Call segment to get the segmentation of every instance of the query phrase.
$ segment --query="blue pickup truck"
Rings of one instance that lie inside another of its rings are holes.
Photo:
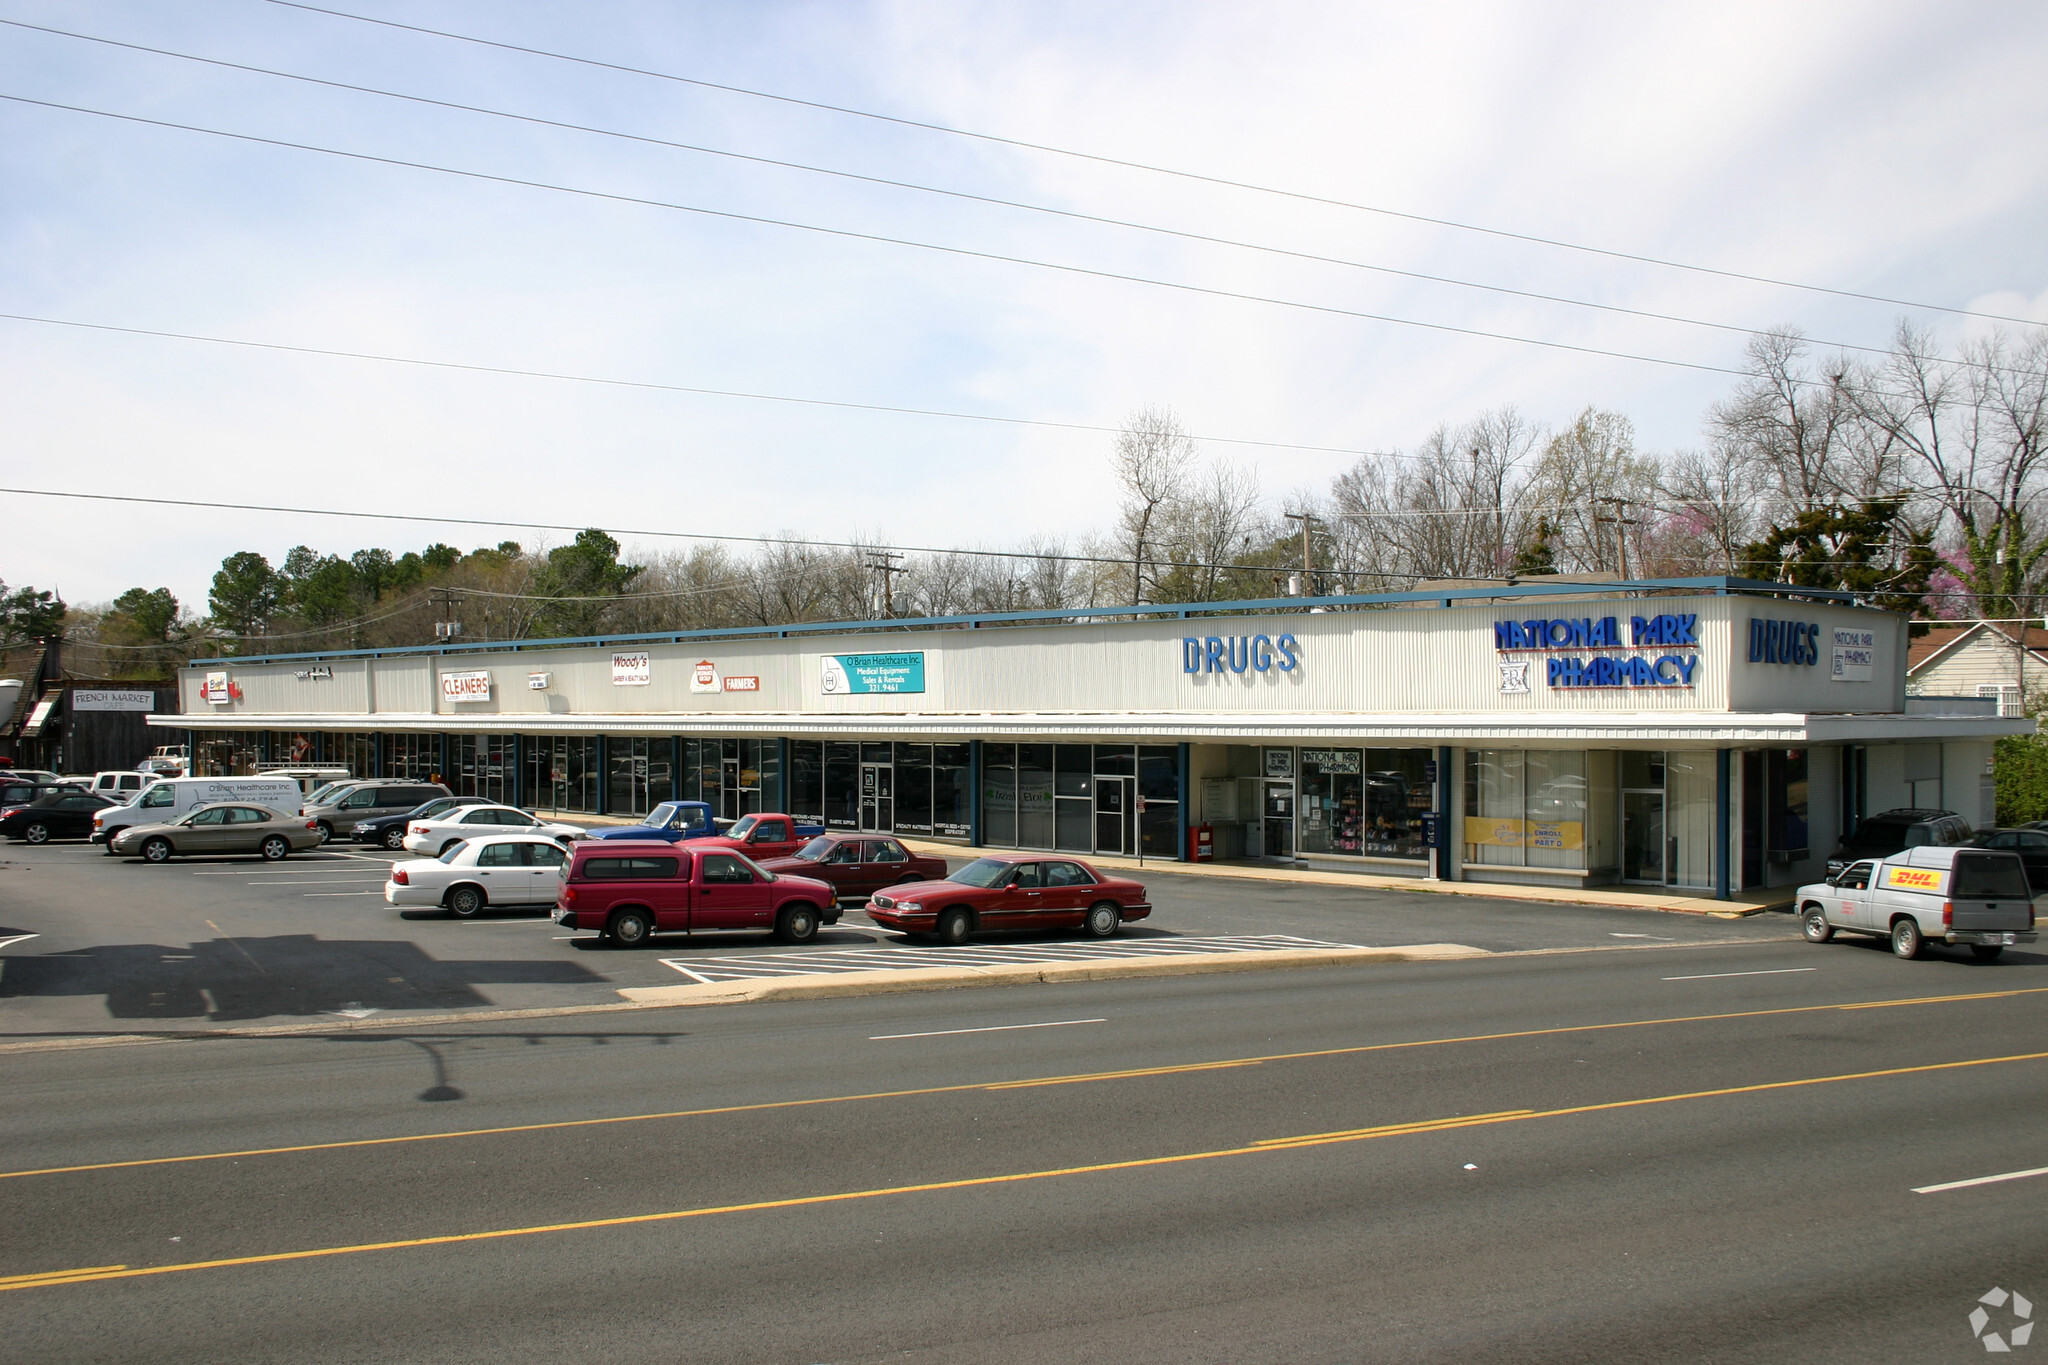
[[[591,831],[587,837],[604,840],[658,840],[668,842],[717,839],[720,846],[735,848],[756,858],[784,857],[825,832],[822,825],[800,822],[780,813],[748,814],[725,830],[720,828],[707,803],[696,801],[678,801],[659,804],[640,825]]]

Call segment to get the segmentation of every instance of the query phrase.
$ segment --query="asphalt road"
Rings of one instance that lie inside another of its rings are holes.
[[[724,955],[803,952],[754,935],[665,936],[644,952],[609,951],[590,935],[568,936],[537,912],[508,912],[468,921],[394,911],[380,894],[393,855],[345,846],[267,864],[248,858],[185,859],[161,866],[105,857],[91,845],[0,846],[0,1037],[273,1024],[336,1016],[542,1008],[617,1002],[619,987],[688,984],[674,963]],[[1449,942],[1495,952],[1788,938],[1795,930],[1788,915],[1731,922],[1680,914],[1146,871],[1154,916],[1126,928],[1127,939],[1229,935],[1278,935],[1369,946]],[[852,909],[811,946],[822,950],[901,942]],[[1074,942],[1074,936],[1033,936],[1039,942]]]
[[[1949,954],[1907,964],[1872,946],[1748,943],[678,1010],[405,1032],[0,1050],[6,1071],[0,1267],[0,1278],[0,1358],[25,1361],[696,1362],[1942,1361],[1982,1358],[1968,1315],[1994,1286],[2048,1303],[2048,1175],[1921,1194],[1915,1188],[2048,1166],[2048,959],[2019,953],[1988,967]],[[1986,1319],[1987,1331],[2015,1325],[2009,1298]]]

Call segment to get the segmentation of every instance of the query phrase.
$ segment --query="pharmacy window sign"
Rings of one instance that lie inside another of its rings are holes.
[[[821,691],[826,695],[905,694],[923,693],[925,689],[925,656],[922,652],[822,655],[820,683]]]

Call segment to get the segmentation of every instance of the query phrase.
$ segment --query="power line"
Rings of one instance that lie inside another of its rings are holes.
[[[151,497],[56,490],[0,487],[0,494],[177,507],[335,517],[355,519],[532,530],[579,532],[590,526],[497,519],[468,518]],[[600,529],[619,536],[869,552],[892,550],[923,555],[1090,564],[1124,565],[1123,558],[1033,551],[1002,551],[804,539],[793,537],[746,536],[613,527]],[[1153,562],[1165,567],[1228,571],[1275,572],[1274,566],[1158,560]],[[1417,577],[1413,574],[1358,570],[1345,572],[1352,576]]]
[[[763,91],[337,10],[293,0],[266,0],[278,6],[470,44],[875,121],[1127,169],[1544,246],[1715,277],[1920,310],[2043,328],[2048,323],[1820,285],[1797,282],[1594,246],[1569,241],[1236,180],[844,106]]]
[[[894,246],[1239,301],[1601,357],[1746,378],[1742,370],[1700,362],[1652,356],[1294,300],[971,249],[622,194],[358,152],[1,93],[0,99],[22,104],[273,147],[576,196]]]
[[[1088,424],[761,393],[411,357],[232,338],[2,312],[0,320],[271,351],[475,373],[744,400],[830,408],[1113,435],[1121,428]],[[1190,436],[1193,441],[1320,453],[1391,458],[1419,458],[1391,452],[1207,435]]]
[[[1310,263],[1338,266],[1505,296],[1749,336],[1766,335],[1770,330],[1456,278],[1061,208],[741,152],[362,85],[0,18],[0,25],[263,76],[517,122],[864,183],[1277,256]],[[1828,349],[1876,355],[1890,355],[1884,348],[1808,337],[1812,345]],[[1959,364],[1963,362],[1937,358],[1939,363]]]

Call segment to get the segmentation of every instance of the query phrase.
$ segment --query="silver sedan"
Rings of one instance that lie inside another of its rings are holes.
[[[109,845],[112,854],[139,857],[159,864],[174,856],[256,853],[266,860],[281,860],[293,852],[317,847],[325,838],[315,822],[270,808],[243,803],[225,802],[203,805],[171,823],[129,826],[114,836]]]

